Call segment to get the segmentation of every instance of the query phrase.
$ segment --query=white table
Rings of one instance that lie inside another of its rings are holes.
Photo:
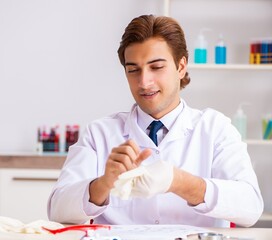
[[[213,232],[220,233],[226,236],[230,236],[239,238],[245,238],[257,240],[271,240],[272,238],[272,228],[233,228],[229,229],[225,228],[207,228],[207,231],[211,231]],[[43,235],[35,234],[25,234],[5,233],[0,233],[0,240],[79,240],[82,235],[78,232],[69,232],[69,233],[53,235],[41,234]],[[198,235],[193,235],[188,238],[188,240],[194,240],[198,239]]]

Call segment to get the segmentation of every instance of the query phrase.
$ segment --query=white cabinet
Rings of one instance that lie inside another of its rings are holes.
[[[47,201],[52,188],[58,177],[60,170],[54,170],[26,169],[0,169],[0,215],[8,217],[15,218],[25,223],[41,219],[47,220]]]

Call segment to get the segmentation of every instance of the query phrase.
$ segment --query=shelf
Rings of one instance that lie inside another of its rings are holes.
[[[188,67],[189,71],[191,69],[212,70],[252,70],[271,70],[272,72],[272,64],[232,64],[190,64],[189,62]]]
[[[27,156],[31,157],[40,156],[51,157],[49,156],[56,157],[65,157],[67,156],[67,152],[44,152],[40,153],[36,152],[19,152],[15,151],[17,152],[0,152],[0,157],[3,156],[22,156],[27,157]]]
[[[249,145],[268,145],[272,146],[272,140],[268,140],[254,139],[246,139],[245,142],[246,143]]]
[[[272,221],[272,213],[267,213],[265,212],[261,215],[260,220],[263,221]]]
[[[61,169],[65,161],[66,157],[63,155],[44,155],[32,154],[28,154],[26,155],[0,155],[0,169],[13,168],[20,169],[24,168],[31,169]]]

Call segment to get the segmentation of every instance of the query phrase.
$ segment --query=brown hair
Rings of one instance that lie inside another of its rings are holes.
[[[180,60],[185,57],[188,63],[188,52],[184,33],[181,27],[176,20],[172,18],[163,16],[156,17],[153,15],[143,15],[133,19],[128,25],[122,37],[118,51],[119,58],[122,65],[125,66],[125,60],[124,53],[126,48],[133,43],[139,43],[143,42],[148,39],[153,37],[157,37],[161,38],[166,41],[172,52],[173,57],[177,68]],[[190,81],[190,77],[187,71],[185,75],[182,80],[181,78],[180,87],[181,89],[188,85]]]

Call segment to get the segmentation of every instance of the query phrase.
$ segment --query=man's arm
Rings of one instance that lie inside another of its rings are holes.
[[[107,199],[108,199],[111,188],[111,187],[106,185],[105,183],[106,181],[104,180],[105,176],[102,176],[92,181],[89,186],[89,196],[90,194],[89,202],[91,202],[98,206],[103,206]]]
[[[204,202],[204,200],[206,189],[206,182],[201,178],[193,175],[183,170],[174,167],[174,175],[173,180],[168,192],[172,192],[181,197],[187,201],[189,205],[195,206],[199,204]]]

